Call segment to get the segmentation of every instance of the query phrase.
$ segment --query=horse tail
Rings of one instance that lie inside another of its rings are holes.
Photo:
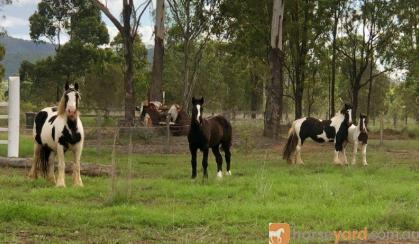
[[[289,130],[288,134],[288,138],[285,146],[283,152],[283,159],[288,161],[289,163],[291,159],[291,156],[295,150],[298,143],[298,136],[295,130],[295,122],[294,122]]]
[[[49,166],[49,158],[51,153],[51,149],[49,147],[45,146],[41,146],[41,147],[39,151],[39,160],[37,160],[37,168],[40,168],[41,171],[44,176],[44,178],[47,174]]]

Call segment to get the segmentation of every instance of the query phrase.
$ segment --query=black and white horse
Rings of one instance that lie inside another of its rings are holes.
[[[305,140],[309,137],[313,140],[319,143],[328,142],[334,142],[335,148],[335,154],[333,162],[336,164],[343,164],[338,155],[343,152],[343,146],[348,136],[348,129],[352,122],[352,106],[348,104],[345,104],[342,110],[329,120],[321,120],[310,117],[306,117],[295,120],[292,124],[292,126],[289,131],[287,142],[284,148],[283,154],[283,158],[287,160],[289,163],[304,164],[301,158],[301,148]]]
[[[41,169],[42,173],[51,181],[55,183],[57,187],[65,187],[65,162],[64,154],[67,150],[71,150],[74,154],[73,177],[73,184],[76,186],[83,186],[80,174],[80,159],[82,151],[84,139],[84,130],[79,115],[78,108],[80,99],[79,88],[77,82],[73,86],[65,85],[65,91],[59,103],[58,107],[49,107],[45,108],[38,113],[35,118],[33,133],[34,139],[34,158],[29,176],[33,178],[37,178],[37,170]],[[55,181],[54,167],[55,155],[58,155],[58,172],[57,181]]]
[[[231,125],[227,119],[220,115],[207,118],[202,118],[204,98],[198,99],[192,98],[192,115],[191,124],[188,136],[189,146],[191,156],[192,178],[196,178],[197,174],[197,150],[200,149],[203,153],[203,161],[202,159],[203,173],[204,177],[208,177],[207,169],[208,163],[208,156],[209,148],[211,148],[217,163],[217,177],[221,178],[223,176],[222,171],[222,162],[223,160],[220,151],[220,146],[225,151],[226,169],[227,169],[226,174],[231,176],[230,166],[231,154],[230,149],[232,142],[232,129]]]
[[[356,164],[356,158],[358,146],[359,144],[361,145],[362,161],[364,166],[368,165],[366,158],[366,152],[368,140],[368,136],[367,123],[368,123],[367,116],[363,114],[360,114],[360,120],[358,124],[359,125],[356,125],[352,124],[348,129],[348,143],[349,143],[353,144],[352,165]]]

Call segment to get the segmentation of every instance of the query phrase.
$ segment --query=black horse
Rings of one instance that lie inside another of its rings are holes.
[[[202,159],[203,173],[204,177],[208,177],[207,169],[208,163],[208,156],[209,148],[211,148],[217,163],[217,177],[222,177],[222,157],[220,151],[220,146],[225,153],[226,167],[227,171],[226,174],[231,176],[230,165],[231,154],[230,149],[232,142],[232,129],[231,125],[227,119],[220,115],[215,116],[204,119],[202,116],[204,99],[195,99],[193,96],[192,101],[192,114],[190,130],[188,136],[189,146],[191,154],[192,178],[196,178],[197,174],[197,150],[200,149],[203,153],[203,161]]]

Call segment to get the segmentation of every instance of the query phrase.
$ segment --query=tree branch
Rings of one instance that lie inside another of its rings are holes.
[[[123,26],[121,24],[112,14],[107,7],[98,0],[90,0],[93,4],[99,8],[111,21],[115,26],[122,35],[123,30]]]
[[[135,34],[137,33],[141,18],[145,11],[147,9],[151,2],[151,0],[148,0],[146,4],[140,14],[137,18],[136,24],[135,25],[133,29],[133,33],[132,34],[133,38],[135,38]],[[135,12],[137,11],[136,9]]]

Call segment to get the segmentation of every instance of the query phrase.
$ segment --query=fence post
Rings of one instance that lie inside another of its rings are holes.
[[[380,146],[384,145],[383,144],[383,133],[384,121],[383,114],[381,114],[380,117]]]
[[[102,126],[102,117],[100,112],[99,109],[96,113],[96,150],[99,155],[99,153],[101,148],[102,138],[101,128]]]
[[[168,114],[166,117],[166,132],[167,136],[166,145],[166,153],[170,153],[171,150],[170,145],[170,135],[171,137],[170,128],[170,117]]]
[[[20,77],[16,76],[12,76],[14,77],[9,77],[9,91],[8,98],[9,96],[8,113],[8,157],[19,157],[19,126],[20,104]]]

